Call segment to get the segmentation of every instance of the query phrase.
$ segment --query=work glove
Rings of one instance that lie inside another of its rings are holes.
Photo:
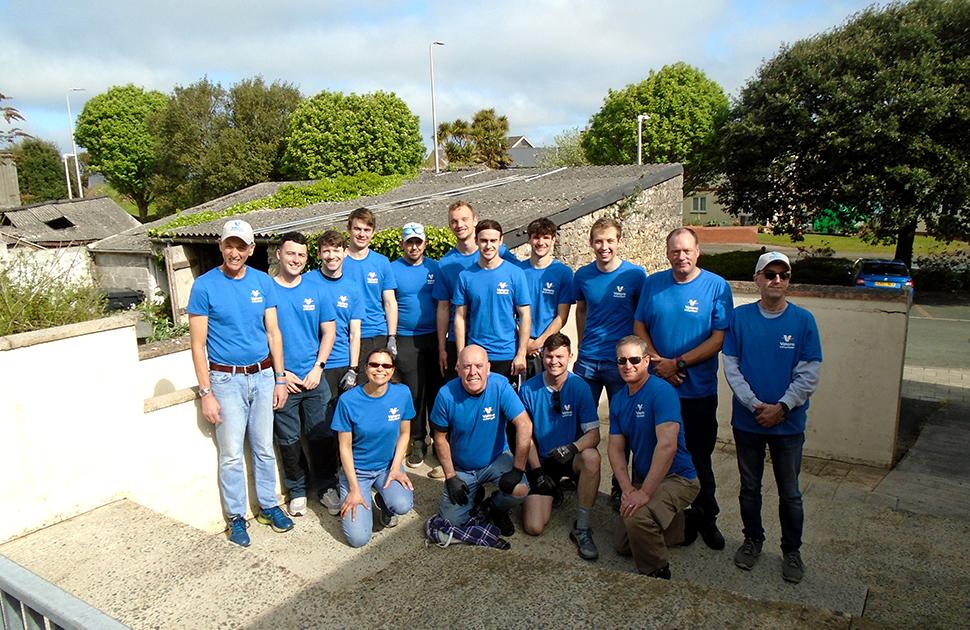
[[[578,454],[579,450],[574,443],[571,442],[567,444],[556,448],[549,452],[549,456],[553,458],[557,462],[561,464],[567,464],[571,458]]]
[[[535,468],[529,471],[527,475],[531,489],[535,491],[536,494],[548,496],[553,496],[556,491],[556,482],[540,468]]]
[[[465,506],[468,502],[468,485],[456,475],[450,478],[445,481],[446,490],[450,499],[455,504]]]
[[[354,387],[357,382],[357,373],[352,367],[348,367],[347,371],[341,379],[339,383],[339,389],[342,391],[346,391]]]
[[[513,468],[511,470],[501,475],[498,484],[499,489],[506,494],[511,494],[515,488],[521,481],[524,474],[524,470]]]
[[[386,348],[391,353],[392,359],[396,359],[398,355],[398,349],[396,340],[396,336],[391,335],[387,337]]]

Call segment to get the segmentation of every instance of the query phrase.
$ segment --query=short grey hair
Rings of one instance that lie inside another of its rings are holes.
[[[620,347],[627,345],[637,345],[642,353],[642,356],[646,356],[648,352],[647,344],[643,339],[636,335],[628,335],[619,340],[616,345],[615,350],[617,353]]]

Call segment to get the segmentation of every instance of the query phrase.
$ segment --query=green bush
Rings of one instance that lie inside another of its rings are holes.
[[[915,290],[920,291],[940,291],[953,292],[970,290],[970,258],[964,250],[958,252],[917,257],[914,261],[913,268],[911,272]]]
[[[845,285],[847,277],[852,265],[852,261],[811,252],[803,251],[802,257],[792,262],[793,281],[797,283],[823,285]],[[759,250],[726,252],[718,254],[702,254],[698,264],[703,268],[718,274],[728,280],[751,281],[757,260],[763,252]]]
[[[0,336],[36,330],[100,318],[105,315],[105,299],[96,286],[71,280],[67,271],[61,270],[56,261],[43,262],[29,254],[15,253],[6,261],[0,262]]]
[[[425,256],[438,260],[456,243],[454,235],[449,229],[432,226],[425,226],[427,241]],[[385,255],[392,261],[398,258],[403,254],[400,243],[402,232],[402,228],[389,228],[377,232],[373,237],[370,245],[371,249]],[[320,263],[316,248],[316,242],[322,231],[307,235],[309,253],[307,266],[307,270],[319,269]],[[350,237],[346,232],[342,232],[349,243]]]
[[[163,302],[155,302],[147,298],[131,309],[138,313],[142,320],[152,325],[152,334],[145,340],[147,344],[181,337],[190,333],[188,324],[175,323],[171,316],[171,305],[170,298],[166,296]],[[162,291],[156,291],[156,297],[162,297]]]
[[[168,236],[169,231],[181,227],[201,224],[222,218],[251,212],[263,209],[290,208],[299,208],[318,203],[345,201],[361,197],[381,195],[405,183],[406,178],[400,175],[381,176],[371,173],[363,172],[350,176],[341,175],[328,179],[322,179],[309,185],[284,185],[275,193],[269,196],[233,205],[219,211],[212,210],[189,214],[180,214],[164,225],[147,230],[148,235],[154,237]]]

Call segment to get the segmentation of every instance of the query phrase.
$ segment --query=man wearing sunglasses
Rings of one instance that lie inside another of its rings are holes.
[[[614,547],[620,555],[632,555],[638,573],[652,577],[671,579],[667,547],[684,541],[684,512],[699,492],[700,484],[685,443],[680,411],[680,401],[674,388],[666,381],[650,374],[646,343],[639,336],[631,335],[620,340],[616,347],[616,361],[625,386],[613,396],[610,406],[610,434],[607,452],[613,473],[622,491],[618,521],[614,530]],[[632,477],[628,468],[628,448],[633,454]]]
[[[686,544],[692,543],[699,532],[706,545],[715,550],[724,549],[725,541],[715,522],[719,509],[715,496],[715,479],[712,461],[717,435],[717,356],[733,314],[733,301],[730,287],[723,278],[697,266],[700,250],[696,233],[688,227],[672,230],[666,240],[666,254],[672,269],[651,275],[647,280],[636,311],[634,326],[635,333],[646,341],[651,360],[651,371],[674,385],[680,399],[685,439],[701,484],[701,490],[687,514]]]
[[[723,348],[725,375],[734,393],[732,423],[740,477],[739,501],[745,540],[734,556],[735,565],[744,570],[752,569],[761,553],[765,537],[761,516],[761,489],[766,447],[769,451],[779,496],[783,580],[799,583],[805,572],[800,552],[804,515],[798,480],[810,396],[817,387],[822,356],[818,330],[811,312],[786,301],[792,269],[789,260],[783,253],[769,252],[758,258],[754,278],[761,295],[759,302],[738,306]]]
[[[567,367],[572,356],[570,339],[562,333],[554,333],[546,338],[542,347],[542,358],[545,370],[524,383],[519,394],[533,423],[533,444],[529,456],[529,470],[530,493],[523,506],[523,524],[526,532],[536,536],[542,533],[550,519],[558,484],[566,476],[577,484],[577,512],[570,538],[577,546],[578,555],[587,560],[596,560],[598,556],[590,525],[590,515],[599,488],[601,459],[597,447],[600,441],[599,420],[589,387],[583,379],[568,371]],[[546,480],[552,485],[552,494],[542,487]]]

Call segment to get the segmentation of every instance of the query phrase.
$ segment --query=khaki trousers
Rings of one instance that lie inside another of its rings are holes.
[[[677,475],[667,475],[648,503],[629,517],[618,516],[614,529],[614,548],[620,555],[632,555],[637,571],[642,574],[650,574],[668,565],[668,547],[684,541],[684,511],[699,493],[700,483],[696,478],[689,480]]]

